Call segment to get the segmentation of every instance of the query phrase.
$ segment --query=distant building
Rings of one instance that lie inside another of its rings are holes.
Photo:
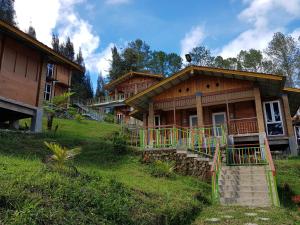
[[[108,96],[103,97],[98,99],[93,105],[93,107],[97,107],[101,111],[106,113],[110,112],[114,114],[116,123],[135,124],[137,121],[129,115],[133,110],[131,107],[125,104],[125,100],[130,97],[135,95],[157,83],[164,78],[159,74],[154,74],[143,72],[131,72],[124,75],[117,79],[112,81],[106,85],[105,84],[105,89],[109,92]]]
[[[42,127],[42,119],[43,109],[42,111],[43,100],[50,100],[53,96],[58,95],[69,90],[73,70],[82,71],[82,67],[78,65],[57,53],[42,43],[16,28],[0,20],[0,123],[8,123],[12,126],[18,126],[18,120],[24,118],[32,118],[31,130],[37,132],[41,131]]]

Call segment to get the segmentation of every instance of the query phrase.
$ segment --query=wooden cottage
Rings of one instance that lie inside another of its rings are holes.
[[[159,81],[163,79],[163,76],[158,74],[154,74],[143,72],[130,72],[112,81],[106,85],[105,84],[105,89],[109,92],[108,96],[99,99],[93,106],[98,108],[102,111],[114,113],[116,123],[134,124],[136,121],[129,115],[133,108],[125,104],[125,100],[137,94],[159,82]]]
[[[17,126],[19,119],[32,117],[31,131],[41,131],[42,108],[43,100],[50,100],[54,95],[58,95],[69,90],[72,70],[82,71],[81,67],[62,56],[32,37],[16,28],[0,20],[0,123],[4,123],[8,122],[13,126]]]
[[[144,127],[140,142],[143,148],[164,148],[184,146],[190,149],[198,150],[211,155],[216,141],[219,140],[221,145],[228,146],[261,146],[267,140],[272,149],[285,149],[293,155],[297,155],[297,144],[291,116],[295,114],[300,103],[300,90],[293,88],[284,88],[285,82],[285,77],[277,75],[195,66],[190,66],[173,75],[128,98],[124,103],[136,109],[128,115],[143,121]]]

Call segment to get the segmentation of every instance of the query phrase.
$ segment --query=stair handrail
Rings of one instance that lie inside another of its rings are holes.
[[[213,161],[210,171],[212,176],[212,201],[216,203],[217,201],[218,203],[219,195],[219,190],[218,179],[221,166],[221,154],[219,141],[217,139],[216,146]]]
[[[269,165],[270,171],[268,172],[267,173],[268,186],[269,186],[271,200],[273,205],[278,207],[280,206],[280,202],[279,200],[277,187],[276,176],[276,172],[270,149],[268,140],[269,139],[265,138],[265,152],[267,161]]]
[[[266,158],[269,165],[270,169],[272,172],[273,176],[277,175],[276,174],[276,172],[274,164],[271,153],[268,140],[269,139],[265,138],[265,148]]]

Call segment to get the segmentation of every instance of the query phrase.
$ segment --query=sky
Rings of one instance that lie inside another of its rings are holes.
[[[202,45],[210,49],[214,55],[220,55],[224,57],[236,56],[241,49],[245,50],[253,48],[262,50],[266,48],[274,33],[279,31],[297,38],[300,36],[300,0],[172,0],[38,0],[15,0],[16,18],[19,28],[25,31],[31,25],[36,29],[37,39],[51,47],[52,32],[57,33],[62,41],[69,35],[73,42],[76,52],[81,47],[86,66],[90,73],[95,88],[98,72],[107,77],[110,64],[112,47],[116,46],[121,50],[130,41],[140,38],[150,45],[152,50],[161,50],[169,53],[174,52],[182,56],[187,53],[194,47]]]

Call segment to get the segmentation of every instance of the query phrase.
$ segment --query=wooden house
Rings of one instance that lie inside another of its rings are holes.
[[[285,77],[277,75],[195,66],[190,66],[128,98],[125,103],[135,109],[129,115],[143,121],[144,127],[140,143],[145,148],[163,148],[184,145],[191,149],[205,149],[205,154],[209,151],[208,147],[215,147],[214,141],[218,140],[225,146],[238,146],[249,145],[257,146],[263,145],[266,138],[272,149],[285,149],[293,155],[297,155],[297,144],[291,116],[295,114],[300,103],[300,90],[293,88],[285,88]]]
[[[108,96],[98,99],[92,106],[100,109],[100,111],[106,111],[114,113],[116,123],[134,124],[136,121],[129,115],[133,108],[125,104],[125,100],[137,94],[159,82],[159,81],[163,79],[163,76],[158,74],[154,74],[143,72],[130,72],[112,81],[105,86],[105,88],[108,92]]]
[[[77,70],[82,71],[81,67],[62,56],[34,38],[14,27],[0,20],[0,123],[4,123],[8,122],[13,126],[17,126],[19,119],[32,117],[31,131],[41,131],[42,105],[44,99],[50,100],[52,96],[68,91],[70,84],[72,71]]]

